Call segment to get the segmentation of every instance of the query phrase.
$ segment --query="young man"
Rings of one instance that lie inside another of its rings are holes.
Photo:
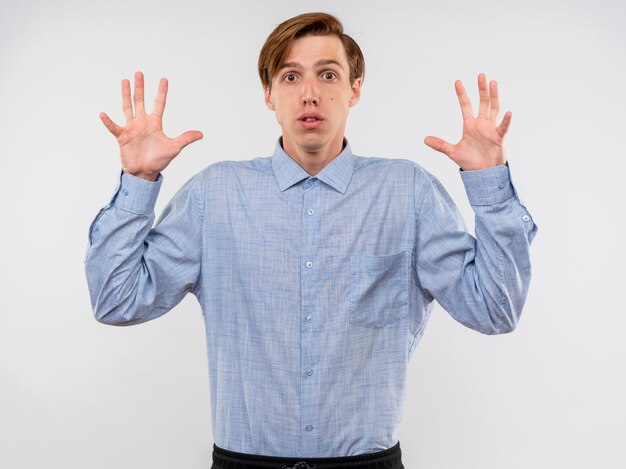
[[[456,145],[428,136],[424,143],[447,155],[462,168],[461,176],[476,216],[476,239],[467,233],[455,205],[437,179],[410,161],[355,156],[343,136],[349,110],[359,100],[365,64],[359,46],[343,32],[340,21],[329,15],[315,12],[286,20],[271,33],[259,56],[259,71],[268,108],[274,112],[283,133],[272,156],[244,162],[221,162],[205,168],[180,189],[152,229],[154,206],[162,179],[160,174],[183,147],[203,137],[195,130],[170,140],[160,128],[168,84],[162,79],[152,115],[144,113],[142,73],[136,74],[132,108],[129,81],[122,82],[123,109],[128,122],[121,128],[102,113],[102,121],[119,141],[123,171],[117,193],[92,223],[86,269],[96,319],[108,324],[131,325],[154,319],[174,307],[189,291],[200,301],[206,326],[214,439],[214,468],[254,467],[316,467],[403,468],[396,432],[404,398],[407,366],[423,331],[435,299],[460,323],[488,335],[512,331],[521,313],[530,278],[529,247],[537,228],[511,186],[502,143],[512,116],[508,112],[497,126],[499,103],[496,83],[479,76],[480,108],[476,118],[461,82],[455,83],[464,122],[462,139]]]

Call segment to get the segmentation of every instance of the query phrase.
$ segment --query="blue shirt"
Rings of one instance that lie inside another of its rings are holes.
[[[405,160],[353,156],[349,146],[313,178],[283,151],[279,143],[272,157],[214,163],[187,182],[168,204],[153,228],[154,208],[162,177],[153,183],[124,173],[112,201],[100,211],[90,228],[86,270],[95,318],[105,324],[134,325],[162,316],[191,291],[202,306],[208,352],[213,436],[218,447],[238,452],[279,456],[314,457],[346,456],[383,450],[397,444],[396,431],[405,397],[407,367],[436,299],[458,322],[488,335],[512,331],[521,313],[530,279],[529,245],[537,229],[512,187],[507,166],[460,173],[475,214],[475,238],[467,232],[456,206],[438,181],[418,165]]]

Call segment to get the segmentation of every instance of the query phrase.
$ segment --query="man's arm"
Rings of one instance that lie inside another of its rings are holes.
[[[104,113],[100,113],[101,120],[118,141],[123,172],[117,190],[110,203],[102,209],[90,227],[88,251],[84,262],[94,313],[99,321],[111,324],[126,325],[147,321],[163,314],[179,302],[186,292],[194,288],[200,272],[201,232],[203,212],[203,200],[198,176],[189,181],[168,204],[155,228],[151,229],[154,219],[154,208],[162,179],[160,174],[185,146],[201,138],[202,134],[197,131],[188,131],[173,139],[163,133],[162,120],[167,94],[167,80],[161,79],[152,115],[145,114],[144,105],[144,82],[142,72],[136,72],[133,104],[128,80],[122,80],[122,105],[127,125],[123,127],[116,124]]]
[[[500,107],[497,83],[491,80],[488,89],[485,74],[479,74],[478,81],[480,102],[478,116],[474,117],[471,103],[461,82],[457,80],[455,87],[463,118],[463,134],[460,141],[453,145],[437,137],[426,137],[425,144],[445,154],[459,165],[469,200],[475,213],[475,238],[468,233],[455,205],[439,181],[427,173],[419,174],[419,192],[416,196],[417,226],[416,248],[417,252],[416,273],[421,285],[457,320],[471,328],[487,334],[508,332],[514,329],[521,313],[528,289],[531,274],[529,248],[537,229],[528,212],[519,199],[512,185],[502,143],[513,116],[508,111],[499,126],[496,122]]]
[[[101,210],[91,226],[85,266],[94,315],[99,322],[116,325],[131,325],[148,321],[164,314],[181,301],[187,292],[194,291],[199,282],[202,246],[202,229],[204,213],[204,200],[200,173],[185,184],[167,205],[155,227],[151,229],[154,219],[154,207],[162,180],[162,175],[154,183],[125,173],[111,202]]]
[[[514,329],[521,314],[529,286],[531,275],[529,248],[537,230],[530,215],[519,199],[511,183],[508,166],[501,165],[483,170],[461,172],[469,200],[475,213],[475,238],[468,233],[456,206],[444,188],[436,178],[422,170],[416,172],[417,183],[416,206],[417,217],[416,236],[416,274],[419,284],[451,314],[456,320],[470,328],[486,334],[508,333]]]

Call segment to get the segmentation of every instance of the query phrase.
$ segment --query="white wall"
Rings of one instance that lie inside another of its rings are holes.
[[[93,321],[82,267],[88,224],[114,190],[119,166],[116,143],[97,118],[101,110],[122,121],[118,83],[140,69],[146,74],[147,100],[152,101],[160,75],[169,77],[170,87],[164,125],[171,136],[194,127],[204,131],[205,139],[187,148],[167,170],[158,211],[185,180],[210,162],[271,154],[280,129],[265,106],[256,74],[257,53],[267,35],[278,22],[303,11],[320,10],[336,13],[366,53],[367,69],[362,101],[352,112],[347,135],[356,154],[411,158],[429,169],[446,184],[471,225],[471,213],[455,165],[421,143],[427,133],[454,140],[460,136],[461,119],[453,88],[454,79],[463,79],[476,102],[475,76],[482,71],[499,81],[504,109],[514,113],[506,148],[516,186],[541,229],[533,246],[534,276],[524,316],[515,334],[490,338],[465,329],[438,308],[411,363],[409,392],[400,433],[406,468],[625,468],[626,406],[624,272],[624,139],[626,99],[626,5],[620,0],[432,1],[428,2],[332,1],[99,1],[0,1],[0,467],[10,469],[43,468],[209,468],[212,444],[206,360],[199,308],[191,296],[164,318],[138,327],[114,328]]]

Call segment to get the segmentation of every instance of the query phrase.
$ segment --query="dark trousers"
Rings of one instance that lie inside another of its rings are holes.
[[[214,446],[213,451],[213,464],[211,469],[404,469],[401,460],[401,452],[399,442],[393,447],[382,451],[352,456],[327,458],[296,458],[265,456],[233,452]]]

